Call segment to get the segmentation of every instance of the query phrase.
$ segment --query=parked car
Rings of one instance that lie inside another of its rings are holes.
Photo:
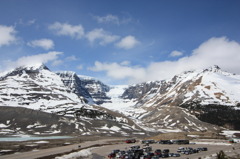
[[[174,144],[189,144],[189,140],[172,140],[170,141]]]
[[[208,148],[206,147],[202,147],[202,151],[208,151]]]
[[[112,159],[110,158],[115,158],[116,156],[116,154],[115,153],[111,153],[108,155],[108,158]]]
[[[161,140],[157,143],[162,144],[174,144],[169,140]]]
[[[150,146],[146,147],[143,148],[144,152],[148,152],[152,151],[152,147]]]
[[[162,154],[161,157],[164,158],[168,158],[169,156],[168,152],[167,154]]]
[[[136,150],[140,149],[140,146],[138,145],[133,145],[135,146],[131,146],[130,149],[131,150]]]
[[[170,152],[169,149],[165,149],[161,152],[164,153],[165,153],[165,154]]]
[[[154,153],[156,156],[160,156],[162,153],[163,152],[159,149],[156,149],[154,152]]]
[[[179,153],[183,152],[185,149],[184,147],[179,147],[177,151]]]
[[[136,139],[127,139],[126,138],[125,143],[135,143],[136,141]]]
[[[126,152],[124,151],[119,151],[116,155],[117,158],[125,158],[125,156]]]
[[[112,153],[116,154],[121,151],[118,149],[114,150],[112,150]]]
[[[197,148],[198,151],[208,151],[208,148],[206,147],[200,147],[202,148]]]
[[[178,153],[169,153],[169,157],[180,157],[180,154]]]
[[[142,144],[151,144],[156,143],[155,140],[142,140]]]

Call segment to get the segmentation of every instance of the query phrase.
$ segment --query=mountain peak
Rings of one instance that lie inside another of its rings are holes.
[[[49,70],[49,69],[45,64],[41,63],[38,63],[34,64],[29,64],[18,67],[18,68],[22,69],[31,70]]]
[[[219,66],[218,65],[214,65],[206,69],[203,69],[203,72],[223,72]]]
[[[220,71],[222,69],[217,65],[213,65],[215,66],[211,66],[209,69],[209,71],[216,72]]]

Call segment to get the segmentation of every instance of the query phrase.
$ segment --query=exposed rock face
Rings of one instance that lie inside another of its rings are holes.
[[[154,83],[153,81],[151,82],[143,83],[130,86],[125,91],[122,95],[121,97],[125,99],[136,99],[140,100],[141,98],[147,94],[152,94],[156,93],[161,85],[161,82],[155,81]]]
[[[69,71],[63,71],[61,72],[57,72],[56,74],[60,76],[65,86],[69,88],[71,91],[87,100],[86,102],[90,104],[94,104],[93,103],[97,104],[101,104],[105,102],[109,102],[110,97],[107,97],[106,92],[108,92],[110,89],[111,88],[100,81],[90,77],[82,76],[77,76],[76,73]]]
[[[85,82],[81,80],[80,79],[76,74],[75,72],[68,71],[65,71],[61,72],[56,72],[56,74],[60,76],[65,86],[74,93],[78,95],[80,97],[82,97],[86,99],[87,100],[86,102],[92,101],[92,97],[88,91],[85,87]]]
[[[89,77],[83,76],[79,76],[79,77],[82,82],[84,88],[88,91],[91,96],[93,100],[96,104],[101,104],[105,102],[109,102],[110,97],[107,96],[106,93],[107,92],[110,90],[110,87],[100,81]]]

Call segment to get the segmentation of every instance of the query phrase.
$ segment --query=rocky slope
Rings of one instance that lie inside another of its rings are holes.
[[[107,102],[109,102],[109,98],[110,99],[106,94],[110,89],[111,88],[100,81],[90,77],[84,76],[76,75],[76,73],[69,71],[63,71],[61,72],[56,72],[56,74],[60,76],[65,86],[67,87],[73,92],[79,96],[83,96],[83,97],[88,100],[86,102],[90,104],[94,104],[93,103],[97,104],[101,104]]]
[[[138,136],[145,135],[145,132],[130,120],[122,115],[112,112],[101,110],[93,109],[89,109],[83,108],[75,111],[76,116],[74,117],[65,116],[53,114],[48,113],[36,110],[29,109],[21,107],[14,107],[0,106],[0,136],[13,135],[76,135],[90,135],[113,136],[130,136],[134,135]]]
[[[203,70],[191,71],[175,76],[171,79],[166,81],[161,81],[144,83],[132,86],[123,93],[123,98],[128,99],[133,99],[137,101],[134,106],[141,110],[140,113],[132,112],[134,117],[141,119],[144,123],[148,123],[150,125],[156,125],[156,123],[165,123],[162,119],[167,118],[173,122],[178,123],[170,116],[175,116],[176,111],[171,111],[167,114],[161,113],[162,109],[168,106],[181,110],[181,107],[188,111],[193,115],[197,116],[202,121],[235,129],[239,129],[240,120],[237,114],[239,113],[240,93],[240,76],[223,71],[217,66],[216,66]],[[207,118],[208,115],[213,115],[215,119]],[[178,116],[182,116],[184,112],[178,112]],[[188,128],[180,126],[182,129],[187,130]],[[185,119],[185,123],[187,124],[189,119]],[[176,123],[173,127],[179,127]],[[195,126],[200,128],[194,121]],[[224,115],[224,113],[232,115]],[[149,87],[150,84],[154,87]],[[220,113],[213,113],[217,111]]]
[[[85,87],[85,82],[79,78],[77,74],[75,72],[67,71],[63,71],[61,72],[56,72],[57,75],[60,76],[61,79],[65,86],[72,92],[76,94],[80,97],[84,97],[86,100],[86,102],[92,102],[92,97],[88,91]]]
[[[84,76],[79,76],[79,77],[82,82],[84,87],[91,95],[93,100],[96,104],[100,104],[104,103],[109,102],[110,97],[108,97],[106,93],[109,92],[110,88],[109,86],[105,84],[100,81],[90,77]]]

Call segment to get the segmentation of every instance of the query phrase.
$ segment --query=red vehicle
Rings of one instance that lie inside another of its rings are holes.
[[[116,154],[115,153],[111,153],[108,155],[108,158],[112,159],[110,158],[115,158],[116,156]]]
[[[127,139],[126,138],[125,143],[135,143],[136,141],[136,139]]]

